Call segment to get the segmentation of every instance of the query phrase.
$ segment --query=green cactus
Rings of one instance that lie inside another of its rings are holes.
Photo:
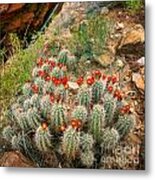
[[[15,134],[14,130],[13,129],[9,124],[8,126],[6,126],[3,130],[2,134],[4,138],[8,141],[10,141],[13,137]]]
[[[35,129],[40,125],[39,119],[40,121],[40,116],[38,114],[38,110],[34,107],[30,109],[27,111],[27,117],[30,128]]]
[[[32,142],[31,140],[28,136],[23,133],[18,133],[18,134],[13,136],[11,140],[10,138],[13,149],[22,151],[23,152],[30,156],[31,156],[33,149]]]
[[[34,67],[33,71],[32,72],[32,77],[34,78],[38,76],[39,69],[40,71],[41,69],[37,67]]]
[[[34,79],[34,84],[38,86],[39,90],[39,92],[42,92],[43,87],[45,83],[45,80],[40,77],[38,77]]]
[[[119,134],[121,138],[128,134],[135,126],[135,117],[133,115],[129,115],[127,114],[125,115],[120,115],[117,122],[116,121],[115,127],[119,133]]]
[[[120,137],[118,131],[113,128],[112,129],[108,128],[107,128],[103,130],[102,139],[101,147],[105,150],[109,150],[115,148],[115,146],[116,146],[118,142]]]
[[[82,152],[92,150],[93,148],[94,141],[92,135],[84,133],[82,135],[81,133],[80,142],[81,151],[84,151]]]
[[[51,136],[48,128],[46,128],[44,129],[41,125],[36,131],[34,140],[35,140],[36,145],[39,150],[43,152],[47,152],[51,150],[53,146],[52,145],[51,140]]]
[[[55,89],[55,95],[57,98],[58,99],[62,100],[60,101],[65,101],[67,95],[67,91],[64,87],[63,85],[59,85],[61,86],[57,86]]]
[[[58,57],[58,62],[63,64],[66,65],[68,58],[69,51],[65,49],[64,49],[60,51]]]
[[[101,81],[97,81],[93,84],[92,89],[92,100],[94,104],[100,103],[99,102],[101,99],[102,95],[104,91],[104,87],[105,88],[102,82]]]
[[[21,136],[19,135],[14,135],[11,140],[12,147],[17,150],[21,150],[20,141],[21,143]]]
[[[75,70],[76,71],[77,60],[75,56],[71,55],[69,56],[68,57],[66,64],[68,69],[72,71]]]
[[[23,104],[23,108],[26,112],[30,107],[31,109],[31,103],[30,99],[26,99]]]
[[[93,135],[94,139],[98,142],[100,142],[101,139],[102,129],[105,125],[105,113],[104,109],[100,104],[99,106],[98,104],[94,106],[93,109],[91,116],[90,129],[90,131]]]
[[[29,121],[27,117],[27,112],[17,112],[15,118],[16,116],[17,122],[18,124],[21,129],[25,131],[29,130],[30,126],[29,125]]]
[[[80,143],[80,136],[79,132],[78,132],[73,128],[69,126],[64,133],[62,139],[62,148],[63,152],[66,156],[66,157],[70,159],[75,159],[76,157],[77,152],[78,154]]]
[[[48,73],[50,70],[50,65],[46,63],[44,64],[43,65],[41,68],[43,71]]]
[[[80,158],[82,162],[82,164],[88,167],[91,167],[93,165],[94,159],[95,161],[94,155],[92,151],[86,151],[84,153],[83,151],[80,155]]]
[[[79,105],[84,106],[87,108],[89,107],[91,100],[91,95],[89,89],[85,88],[87,87],[83,87],[79,90],[78,94],[77,99],[78,97]]]
[[[31,84],[29,83],[25,83],[25,84],[22,88],[23,95],[28,96],[30,96],[32,93]]]
[[[40,96],[37,94],[35,94],[31,97],[30,102],[33,107],[39,108],[40,106]]]
[[[75,107],[75,108],[72,113],[72,117],[76,119],[81,120],[83,123],[86,122],[87,118],[87,113],[88,115],[86,108],[83,106],[79,106]]]
[[[108,125],[113,122],[114,118],[114,114],[116,110],[116,106],[117,108],[116,104],[116,100],[112,95],[107,93],[106,95],[105,93],[104,99],[104,103],[105,115],[105,119],[106,125]]]
[[[54,86],[52,82],[50,80],[49,82],[45,82],[43,89],[43,94],[49,93],[53,93],[55,89],[54,90]]]
[[[52,77],[59,78],[63,77],[65,74],[63,70],[58,67],[54,67],[51,73],[50,74]]]
[[[42,97],[40,101],[40,106],[41,114],[44,116],[42,117],[47,117],[47,114],[50,113],[51,107],[50,99],[50,95],[46,95],[42,96]]]
[[[66,124],[66,111],[65,107],[61,104],[55,103],[52,108],[51,115],[51,126],[57,129],[58,128],[63,125]]]

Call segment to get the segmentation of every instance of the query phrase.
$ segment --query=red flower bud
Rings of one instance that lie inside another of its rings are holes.
[[[88,85],[92,85],[94,82],[94,77],[90,76],[88,77],[87,78],[87,83]]]

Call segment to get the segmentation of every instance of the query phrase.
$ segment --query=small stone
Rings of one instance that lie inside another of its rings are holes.
[[[124,23],[119,23],[118,21],[115,26],[117,31],[118,30],[125,28],[124,27]]]
[[[137,62],[140,66],[144,66],[145,64],[145,57],[141,57],[141,58],[137,60]]]
[[[106,7],[102,7],[101,12],[100,14],[103,15],[105,15],[109,13],[109,9]]]
[[[108,51],[104,54],[103,54],[96,59],[96,61],[100,63],[103,67],[107,67],[108,66],[112,63],[114,62],[115,56],[111,53]]]
[[[123,61],[121,59],[117,59],[116,64],[116,65],[118,68],[122,68],[124,65]]]
[[[144,91],[145,84],[144,83],[144,79],[141,74],[137,73],[133,73],[132,76],[132,81],[135,83],[136,87]]]
[[[70,89],[75,90],[79,89],[79,85],[75,82],[73,82],[69,81],[68,84]]]
[[[35,165],[29,160],[21,153],[18,151],[14,151],[16,152],[5,152],[0,161],[0,166],[5,167],[34,167],[37,165]]]

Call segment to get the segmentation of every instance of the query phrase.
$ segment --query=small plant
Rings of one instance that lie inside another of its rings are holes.
[[[41,99],[40,100],[40,108],[41,114],[44,116],[42,117],[47,117],[47,114],[50,113],[51,106],[50,95],[46,94],[48,95],[43,95]]]
[[[100,101],[104,91],[104,87],[102,82],[98,81],[97,81],[93,84],[92,89],[92,99],[93,103],[97,104],[98,102],[99,104],[99,100]]]
[[[84,133],[82,135],[81,133],[80,142],[81,150],[82,152],[87,151],[93,150],[94,140],[92,136],[93,135],[86,133],[88,134]]]
[[[91,102],[91,97],[90,90],[86,87],[81,87],[80,91],[79,91],[77,99],[78,99],[79,103],[79,105],[84,106],[87,108],[88,108]]]
[[[34,107],[30,109],[27,111],[27,117],[30,128],[35,129],[39,126],[40,122],[39,123],[40,119],[40,116],[38,114],[37,108]]]
[[[79,27],[74,28],[73,35],[73,42],[71,43],[72,49],[76,49],[74,53],[78,54],[78,56],[84,56],[88,59],[92,59],[95,56],[101,55],[103,52],[105,48],[106,41],[109,34],[111,28],[111,24],[109,20],[99,15],[97,16],[92,16],[86,21],[80,24]]]
[[[132,13],[137,13],[135,12],[139,11],[142,6],[143,3],[142,0],[129,0],[125,2],[126,6]]]
[[[112,122],[114,119],[114,114],[117,106],[116,105],[116,101],[114,97],[113,98],[112,94],[106,93],[108,94],[105,94],[104,98],[104,102],[105,116],[105,121],[107,125],[111,123],[112,123]]]
[[[115,126],[115,127],[119,133],[120,135],[120,137],[124,137],[126,135],[132,130],[133,130],[133,129],[135,125],[135,118],[131,115],[126,114],[124,115],[120,115],[118,119],[118,121]]]
[[[105,150],[108,149],[106,150],[114,149],[117,144],[119,140],[119,133],[117,132],[118,131],[112,128],[113,129],[106,128],[108,129],[103,130],[102,141],[101,147]]]
[[[94,157],[94,153],[91,151],[86,151],[81,153],[81,158],[82,164],[86,166],[87,167],[91,167],[93,165],[95,158]]]
[[[105,125],[105,113],[104,108],[99,105],[95,105],[93,108],[92,114],[91,115],[90,130],[93,135],[94,139],[98,142],[101,140],[102,130]]]
[[[11,141],[9,140],[12,139],[15,134],[15,133],[11,127],[12,126],[6,126],[3,130],[3,136],[7,141]]]
[[[39,127],[36,132],[35,137],[35,141],[37,148],[41,151],[46,152],[50,151],[52,147],[51,140],[51,136],[48,128],[45,122],[44,124],[43,122],[42,126]]]
[[[85,107],[83,106],[77,106],[73,112],[72,113],[72,117],[76,119],[83,121],[81,122],[86,122],[87,116],[87,111]]]
[[[80,142],[80,135],[74,128],[70,127],[68,127],[64,133],[62,140],[62,148],[64,153],[67,157],[68,158],[74,159],[76,158],[76,154],[78,154]]]
[[[63,125],[66,124],[67,121],[66,116],[65,107],[62,105],[57,103],[53,105],[51,115],[51,126],[52,126],[58,129],[59,128]]]
[[[58,62],[62,64],[66,65],[68,60],[68,56],[70,52],[66,49],[62,49],[64,50],[61,50],[58,56]]]

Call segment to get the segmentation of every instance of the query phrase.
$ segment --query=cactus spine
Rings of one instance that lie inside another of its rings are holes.
[[[116,101],[112,95],[110,94],[106,94],[104,97],[104,102],[105,116],[106,125],[109,125],[111,122],[112,124],[112,122],[114,118],[114,114],[116,109]]]
[[[118,131],[113,128],[111,129],[107,128],[103,130],[102,140],[102,144],[101,145],[104,150],[107,150],[105,149],[109,150],[115,147],[118,142],[119,138],[119,134]]]
[[[66,65],[68,58],[69,51],[65,49],[64,49],[62,50],[61,50],[58,56],[58,62],[63,64]]]
[[[98,142],[101,140],[102,128],[104,127],[105,123],[105,115],[104,108],[99,105],[95,105],[93,108],[93,113],[92,111],[90,126],[90,130],[93,135],[94,139]]]
[[[14,130],[10,127],[12,126],[7,126],[3,129],[3,133],[2,133],[4,138],[8,141],[10,141],[10,139],[12,139],[15,134]]]
[[[104,89],[103,83],[99,81],[97,81],[93,84],[92,89],[92,99],[93,103],[97,104],[101,99]]]
[[[40,118],[38,114],[37,110],[35,107],[30,109],[27,111],[27,117],[30,128],[35,129],[39,126],[40,122],[39,123]]]
[[[92,151],[84,151],[86,152],[82,152],[80,156],[83,166],[84,165],[88,167],[91,167],[93,165],[94,159],[95,161],[94,155]]]
[[[40,101],[40,104],[41,112],[43,116],[43,117],[47,117],[47,113],[50,113],[51,106],[50,99],[50,95],[46,95],[42,96],[42,97]]]
[[[115,127],[119,133],[120,135],[120,137],[124,137],[126,135],[132,130],[133,130],[133,129],[135,125],[135,117],[131,115],[127,115],[129,114],[125,115],[120,115],[117,122],[116,121]]]
[[[40,126],[37,130],[35,136],[35,141],[36,145],[40,151],[47,152],[52,148],[51,137],[49,130],[47,127],[44,127]]]
[[[77,154],[79,150],[80,140],[80,136],[79,132],[78,132],[73,128],[70,126],[69,126],[64,133],[62,140],[62,149],[67,158],[75,159],[76,158],[76,154]]]
[[[78,95],[78,99],[79,103],[81,106],[85,106],[87,109],[89,106],[91,101],[91,97],[89,89],[85,88],[87,87],[82,87],[79,92]]]
[[[61,104],[56,103],[52,108],[51,119],[51,126],[55,126],[53,127],[58,128],[63,125],[66,124],[66,114],[65,110],[66,111],[64,106]]]
[[[80,138],[80,142],[81,150],[84,151],[88,151],[92,150],[94,142],[92,135],[84,133],[83,133]]]
[[[32,92],[31,85],[30,83],[26,83],[23,87],[22,89],[23,95],[28,96],[30,96]]]
[[[27,113],[25,112],[20,112],[16,114],[16,118],[19,125],[21,129],[25,131],[29,129],[29,122],[27,118]]]
[[[72,113],[72,117],[76,119],[83,121],[81,122],[86,122],[87,118],[87,111],[85,107],[83,106],[77,106],[73,112]]]

